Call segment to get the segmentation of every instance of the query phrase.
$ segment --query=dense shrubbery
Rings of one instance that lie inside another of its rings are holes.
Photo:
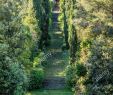
[[[77,81],[80,77],[82,77],[86,76],[87,72],[86,68],[83,64],[77,63],[73,65],[69,65],[66,70],[66,80],[68,85],[72,87],[74,87],[76,85]]]
[[[44,78],[44,73],[43,69],[39,68],[33,68],[30,70],[29,81],[29,88],[30,90],[42,87],[42,85]]]
[[[20,9],[23,8],[23,3],[25,2],[19,1],[14,1],[16,0],[9,1],[7,0],[3,1],[1,0],[0,7],[0,44],[0,60],[0,72],[3,72],[1,73],[0,74],[0,90],[1,94],[15,95],[23,95],[26,88],[26,86],[25,82],[27,82],[26,74],[24,70],[23,65],[28,58],[26,55],[26,59],[25,57],[23,61],[20,58],[18,61],[18,59],[21,55],[22,54],[28,51],[29,51],[29,47],[27,43],[26,44],[25,38],[29,38],[31,36],[27,33],[29,33],[29,30],[27,30],[26,25],[25,27],[22,23],[22,19],[24,14],[24,10]],[[28,46],[28,50],[27,47],[27,45]],[[28,60],[27,62],[29,62]]]
[[[75,65],[71,66],[70,64],[66,69],[66,80],[67,84],[71,87],[74,87],[75,85],[75,83],[77,79],[76,72]]]
[[[25,72],[30,70],[33,66],[33,61],[34,61],[37,54],[38,54],[39,40],[39,39],[43,39],[42,37],[42,33],[48,37],[48,35],[44,34],[48,32],[49,22],[49,15],[50,11],[47,9],[50,9],[49,4],[49,0],[37,0],[41,3],[39,5],[38,2],[34,3],[36,1],[34,0],[0,0],[0,94],[6,93],[6,95],[23,95],[27,85],[26,83],[27,81],[27,75]],[[41,66],[38,70],[34,71],[32,69],[31,76],[32,77],[36,78],[36,80],[39,78],[40,81],[36,81],[37,86],[38,84],[41,85],[41,79],[43,80],[43,71],[39,69],[43,68]],[[42,30],[45,30],[41,28],[46,28],[47,30],[47,32]],[[35,7],[36,4],[39,7],[37,8]],[[41,18],[41,15],[43,15],[43,18]],[[37,15],[38,13],[38,17]]]
[[[69,86],[75,87],[76,91],[78,95],[81,93],[89,95],[97,94],[98,95],[109,95],[113,94],[113,64],[112,66],[113,60],[113,38],[112,40],[113,34],[113,0],[91,0],[89,3],[89,0],[60,0],[60,4],[61,14],[59,19],[61,22],[61,28],[63,32],[64,42],[62,49],[69,49],[70,53],[70,64],[67,69],[66,79]],[[50,39],[49,32],[51,21],[51,4],[49,0],[0,0],[0,94],[2,95],[6,94],[7,95],[23,95],[26,89],[26,85],[30,89],[41,88],[44,76],[44,72],[42,66],[46,66],[47,62],[43,61],[40,58],[39,47],[41,50],[50,44]],[[42,61],[42,65],[40,65],[40,60]],[[27,77],[28,74],[28,79]],[[28,85],[27,83],[28,80]]]
[[[82,64],[78,63],[76,63],[76,68],[75,66],[76,70],[76,75],[79,77],[85,76],[87,73],[86,67]]]
[[[113,53],[112,55],[113,51],[112,51],[113,49],[112,44],[113,44],[112,40],[113,42],[113,40],[109,38],[107,38],[101,35],[102,36],[97,37],[92,46],[94,48],[91,48],[91,51],[92,53],[88,61],[88,62],[90,66],[87,66],[88,74],[89,77],[88,77],[87,81],[91,81],[90,82],[85,84],[88,86],[86,86],[88,89],[89,94],[92,94],[97,93],[97,95],[105,95],[103,94],[107,95],[113,93],[113,85],[112,87],[113,81],[113,69],[112,71],[113,65]]]
[[[9,46],[6,44],[0,44],[0,61],[1,59],[0,64],[0,94],[3,95],[22,95],[26,94],[24,93],[26,89],[27,83],[27,77],[25,71],[23,70],[24,68],[23,66],[19,64],[17,60],[14,59],[16,58],[12,58],[8,56],[8,50]]]
[[[111,0],[90,0],[92,1],[86,0],[60,0],[61,4],[61,9],[64,8],[65,8],[66,18],[63,14],[63,10],[60,11],[62,11],[62,15],[63,17],[59,17],[62,22],[66,21],[68,26],[65,28],[68,30],[68,34],[69,36],[68,40],[70,47],[70,63],[74,64],[75,66],[75,70],[72,69],[71,74],[76,74],[69,78],[71,82],[74,79],[76,79],[75,83],[76,85],[76,94],[78,95],[81,93],[89,95],[92,95],[96,93],[96,95],[108,95],[113,94],[112,77],[113,72],[112,71],[113,67],[112,66],[113,61],[112,60],[113,56],[112,51],[113,53],[112,47],[113,49],[112,42],[113,44],[112,35],[113,22],[112,24],[113,16],[113,1]],[[79,63],[81,63],[80,67],[76,65]],[[73,68],[73,65],[70,67]],[[78,77],[78,78],[75,77],[79,76]],[[66,3],[61,3],[64,2]],[[70,73],[70,68],[69,71]]]

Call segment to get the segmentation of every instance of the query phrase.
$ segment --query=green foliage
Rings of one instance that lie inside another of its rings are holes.
[[[30,90],[35,89],[42,87],[42,85],[44,78],[44,72],[42,68],[33,68],[30,70],[29,81],[29,88]]]
[[[0,44],[0,61],[1,59],[0,64],[0,93],[3,95],[22,95],[26,94],[24,93],[26,89],[27,81],[27,77],[25,71],[22,69],[24,69],[22,65],[19,64],[17,60],[13,59],[12,58],[8,56],[8,50],[9,46],[6,44]]]
[[[63,31],[68,30],[68,40],[70,48],[70,63],[72,63],[75,65],[74,69],[77,69],[72,73],[75,73],[76,76],[71,77],[70,79],[74,79],[74,78],[78,77],[75,82],[76,86],[75,85],[75,89],[78,89],[77,95],[79,95],[81,91],[81,93],[86,94],[87,91],[88,92],[87,95],[92,95],[96,93],[98,95],[109,95],[113,93],[112,88],[112,80],[111,82],[113,72],[112,71],[112,54],[111,54],[113,50],[112,51],[113,45],[112,47],[113,39],[112,41],[113,19],[113,1],[111,0],[64,0],[60,0],[60,8],[62,13],[59,19],[60,20],[62,21],[62,27],[66,26],[67,27],[63,29]],[[65,16],[63,15],[63,11],[65,11]],[[106,76],[104,75],[103,74],[104,71],[106,74]],[[69,70],[70,72],[72,71],[70,70]],[[87,70],[87,74],[86,72]]]
[[[79,77],[85,76],[87,73],[86,67],[82,64],[78,63],[76,63],[76,75]]]
[[[43,31],[40,30],[46,26],[44,26],[46,22],[45,19],[41,20],[37,17],[37,13],[40,15],[40,12],[37,8],[38,12],[37,12],[36,11],[35,6],[34,7],[34,0],[9,0],[0,0],[0,72],[3,72],[1,73],[0,74],[0,93],[4,95],[23,95],[27,85],[26,86],[26,82],[27,80],[25,71],[27,71],[31,68],[33,67],[33,61],[34,61],[38,51],[39,43],[38,39],[39,40]],[[40,5],[39,9],[41,9],[42,8],[41,12],[45,13],[46,14],[42,16],[46,18],[47,15],[43,9],[47,7],[45,3],[44,5],[44,2],[49,3],[49,1],[45,0],[47,1],[43,1],[43,3],[40,3]],[[40,84],[43,75],[42,70],[38,70],[36,74],[40,79]],[[39,1],[42,2],[42,0]],[[35,4],[36,5],[38,5],[39,4]],[[42,24],[39,23],[41,22]],[[47,24],[48,26],[48,21]]]
[[[112,81],[109,81],[112,79],[107,72],[109,72],[112,77],[112,70],[110,71],[109,65],[112,67],[110,64],[112,63],[112,54],[111,56],[112,50],[112,35],[109,35],[109,34],[112,29],[112,18],[108,18],[111,16],[112,17],[112,15],[111,11],[106,8],[110,7],[108,8],[112,10],[112,9],[111,5],[113,4],[111,0],[95,0],[90,2],[87,0],[82,0],[80,3],[79,0],[76,4],[77,8],[75,9],[76,11],[75,19],[76,23],[77,34],[79,38],[79,47],[80,45],[79,56],[80,54],[78,61],[79,61],[84,64],[87,69],[88,73],[86,74],[89,74],[85,76],[84,79],[86,81],[85,85],[82,81],[83,86],[85,86],[85,91],[83,91],[80,87],[82,93],[89,91],[88,95],[92,94],[97,93],[97,95],[104,95],[111,94],[112,92],[112,88],[111,83],[112,85]],[[106,78],[104,74],[108,75],[109,77]],[[107,3],[105,2],[109,2],[109,4]],[[79,82],[80,80],[76,81]],[[77,84],[80,85],[80,83]],[[106,55],[108,54],[109,56]],[[106,81],[108,82],[105,82]]]
[[[98,37],[97,38],[93,44],[92,48],[93,47],[92,49],[91,47],[92,54],[88,61],[90,64],[91,65],[87,67],[88,69],[88,81],[92,81],[89,83],[87,83],[87,84],[88,91],[90,94],[97,93],[97,95],[101,94],[105,94],[105,95],[113,93],[113,85],[112,87],[113,80],[112,82],[113,78],[113,73],[112,66],[113,68],[112,64],[113,60],[112,58],[113,58],[112,52],[113,52],[112,50],[113,48],[111,44],[113,43],[112,41],[113,40],[109,38],[105,38],[105,37],[101,35],[102,36]]]
[[[49,27],[51,19],[51,4],[49,0],[40,0],[36,1],[38,0],[33,0],[34,4],[34,8],[36,9],[36,17],[39,21],[37,22],[39,22],[39,26],[41,31],[39,41],[39,47],[41,50],[45,47],[49,46],[50,42]]]
[[[90,39],[86,39],[88,40],[83,40],[80,44],[81,49],[82,48],[87,48],[85,47],[90,48],[92,43]]]
[[[75,66],[73,66],[69,65],[66,69],[66,81],[68,85],[68,86],[73,87],[75,86],[75,83],[77,79],[76,73],[76,69]]]
[[[4,18],[0,20],[0,26],[1,24],[0,30],[2,31],[0,35],[1,35],[2,39],[1,40],[2,42],[6,42],[9,46],[10,55],[9,53],[9,55],[13,57],[14,55],[25,67],[29,67],[29,64],[31,67],[31,61],[30,59],[32,55],[32,49],[35,48],[38,38],[38,33],[39,35],[40,30],[38,26],[38,23],[35,17],[34,9],[33,8],[33,4],[32,0],[16,1],[13,0],[11,1],[6,0],[6,2],[1,1],[2,3],[0,5],[3,8],[0,8],[2,15],[1,14],[1,18],[3,14],[4,16]],[[6,16],[8,13],[8,19]],[[4,6],[4,5],[8,5],[9,6]],[[7,12],[4,12],[5,11]]]
[[[86,76],[87,72],[86,68],[83,64],[77,63],[75,64],[77,65],[69,65],[66,70],[66,79],[68,86],[74,87],[76,85],[77,81],[77,79],[78,81],[80,77],[82,77]]]
[[[37,56],[35,57],[33,63],[33,67],[38,67],[36,68],[40,67],[38,68],[42,67],[41,68],[43,67],[42,62],[44,61],[43,57],[44,59],[44,53],[42,52],[38,52]]]
[[[73,11],[74,13],[74,8],[75,0],[60,0],[60,4],[61,14],[59,19],[61,20],[61,27],[63,27],[62,30],[63,28],[64,36],[65,46],[68,48],[66,49],[71,48],[69,49],[70,51],[70,63],[74,63],[75,61],[75,57],[77,50],[77,38],[76,27],[74,27],[74,23],[73,22],[74,16]]]

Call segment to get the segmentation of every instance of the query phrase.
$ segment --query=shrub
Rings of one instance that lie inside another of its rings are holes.
[[[41,87],[44,79],[44,72],[42,68],[33,68],[30,70],[29,81],[29,90],[36,89]]]
[[[0,61],[1,59],[0,64],[0,94],[3,95],[24,95],[24,94],[26,87],[27,83],[27,79],[25,71],[23,70],[23,66],[18,63],[18,61],[14,61],[16,60],[10,58],[7,54],[7,52],[8,46],[4,44],[0,44]]]
[[[113,67],[113,49],[112,45],[113,43],[113,39],[111,39],[107,37],[105,37],[101,35],[102,36],[97,37],[95,41],[93,43],[91,50],[92,54],[88,61],[89,64],[90,62],[90,66],[87,67],[88,69],[87,68],[88,72],[88,76],[89,76],[87,81],[91,81],[92,82],[88,82],[86,86],[90,95],[92,95],[96,93],[98,95],[109,95],[113,94],[113,69],[112,71]]]
[[[87,73],[86,67],[82,64],[78,63],[77,65],[76,63],[76,75],[79,77],[85,76]]]
[[[47,67],[48,65],[47,61],[42,61],[41,64],[43,67]]]
[[[73,65],[74,66],[70,65],[66,68],[66,81],[68,85],[69,86],[74,87],[75,85],[75,83],[77,79],[75,66]]]
[[[87,73],[86,67],[82,64],[78,63],[74,64],[76,65],[71,65],[67,67],[66,72],[66,80],[68,85],[72,87],[74,86],[79,79],[80,77],[84,77]]]

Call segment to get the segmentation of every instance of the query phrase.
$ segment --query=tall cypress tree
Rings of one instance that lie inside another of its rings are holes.
[[[50,36],[49,35],[49,22],[51,10],[50,9],[50,1],[48,0],[38,0],[40,1],[34,0],[34,6],[36,10],[37,16],[37,17],[39,20],[40,30],[41,28],[39,43],[39,48],[42,49],[47,46],[49,45]]]
[[[64,33],[64,38],[67,50],[68,48],[69,50],[69,46],[68,37],[69,39],[68,30],[67,20],[66,11],[66,5],[65,7],[66,0],[64,0],[63,3],[63,19],[64,25],[63,29]]]

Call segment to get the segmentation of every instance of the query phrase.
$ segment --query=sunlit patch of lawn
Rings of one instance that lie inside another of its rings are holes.
[[[25,95],[73,95],[73,92],[69,91],[71,90],[64,89],[66,90],[41,90],[29,92]]]
[[[55,76],[63,77],[61,76],[65,76],[65,71],[61,71],[63,72],[57,72],[59,73]]]

